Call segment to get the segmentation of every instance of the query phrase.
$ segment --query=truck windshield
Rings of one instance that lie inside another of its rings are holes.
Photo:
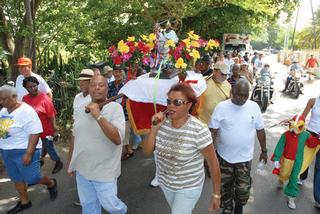
[[[233,50],[242,51],[246,51],[246,45],[244,44],[225,44],[225,48],[223,49],[230,51],[235,51]]]

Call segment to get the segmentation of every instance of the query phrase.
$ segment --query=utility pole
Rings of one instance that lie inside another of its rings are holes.
[[[317,49],[316,36],[317,38],[316,31],[316,25],[315,20],[313,7],[312,0],[310,0],[311,11],[312,15],[312,19],[313,31],[314,41],[314,45],[312,47],[315,49]]]
[[[291,46],[291,50],[293,51],[294,46],[294,42],[296,27],[299,14],[300,6],[300,4],[297,11],[297,13],[295,23],[293,34]]]

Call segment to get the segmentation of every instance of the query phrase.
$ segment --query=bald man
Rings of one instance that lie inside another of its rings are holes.
[[[243,211],[243,207],[249,198],[252,179],[250,174],[251,168],[251,163],[253,156],[255,139],[255,135],[257,135],[261,148],[260,161],[267,162],[267,157],[266,140],[263,121],[259,106],[254,102],[248,100],[249,94],[249,82],[243,78],[237,81],[232,89],[232,98],[220,103],[216,107],[209,123],[212,134],[214,140],[217,136],[217,132],[219,131],[219,142],[216,146],[220,165],[221,175],[221,205],[224,214],[230,213],[234,210],[234,214],[241,214]],[[233,205],[235,202],[235,208]]]
[[[77,187],[83,214],[101,214],[101,206],[109,213],[125,214],[127,211],[127,207],[117,196],[117,179],[121,173],[121,163],[122,141],[125,131],[125,120],[123,111],[121,105],[115,102],[111,102],[103,106],[103,104],[107,97],[108,91],[108,87],[104,77],[100,75],[96,75],[91,80],[89,86],[89,91],[92,101],[86,106],[82,106],[74,119],[73,134],[74,137],[70,145],[68,168],[68,173],[71,175],[76,172]],[[85,113],[85,108],[89,110],[89,114]]]

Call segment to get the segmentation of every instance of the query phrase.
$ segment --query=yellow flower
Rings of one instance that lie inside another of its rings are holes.
[[[154,33],[150,33],[152,34],[149,34],[149,40],[152,41],[156,40],[156,35]]]
[[[166,45],[169,47],[175,47],[175,42],[173,40],[169,39],[168,41],[167,39]]]
[[[122,53],[123,54],[124,53],[128,53],[129,51],[129,46],[126,44],[125,44],[123,40],[122,40],[118,42],[118,51]]]
[[[194,34],[194,31],[190,31],[189,33],[188,31],[188,35],[190,39],[195,40],[199,40],[200,36],[196,34]]]
[[[207,47],[211,49],[214,47],[218,47],[218,43],[214,40],[210,39],[207,44]]]
[[[190,54],[190,56],[192,56],[194,60],[199,59],[200,58],[200,54],[199,51],[198,51],[195,49],[194,48]]]
[[[141,39],[145,41],[148,41],[148,37],[145,35],[140,35]]]
[[[127,39],[127,41],[132,42],[136,41],[135,40],[135,37],[134,36],[130,37],[130,35]]]
[[[149,42],[147,45],[149,46],[150,50],[153,50],[154,48],[154,43],[153,42]]]
[[[182,40],[186,45],[187,47],[190,46],[190,39],[188,38],[183,40]]]
[[[180,57],[180,59],[179,57],[175,64],[176,69],[177,68],[180,68],[185,69],[187,66],[186,62],[185,64],[183,58]]]
[[[199,41],[191,41],[191,44],[189,44],[193,47],[199,48],[200,46],[198,42]]]

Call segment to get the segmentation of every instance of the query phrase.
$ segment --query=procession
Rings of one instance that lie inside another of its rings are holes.
[[[182,32],[177,23],[169,19],[154,22],[151,30],[142,34],[132,34],[128,33],[106,47],[103,57],[77,67],[63,80],[55,81],[56,70],[43,75],[35,70],[42,62],[25,53],[15,57],[12,69],[18,72],[16,78],[7,79],[0,87],[0,214],[28,213],[139,214],[156,213],[163,214],[220,213],[225,214],[260,213],[318,213],[320,208],[320,96],[319,92],[320,74],[318,51],[280,51],[276,53],[251,49],[251,34],[223,33],[222,39],[200,35],[192,29]],[[63,56],[54,62],[63,70]],[[67,91],[67,87],[77,89],[72,97]]]

